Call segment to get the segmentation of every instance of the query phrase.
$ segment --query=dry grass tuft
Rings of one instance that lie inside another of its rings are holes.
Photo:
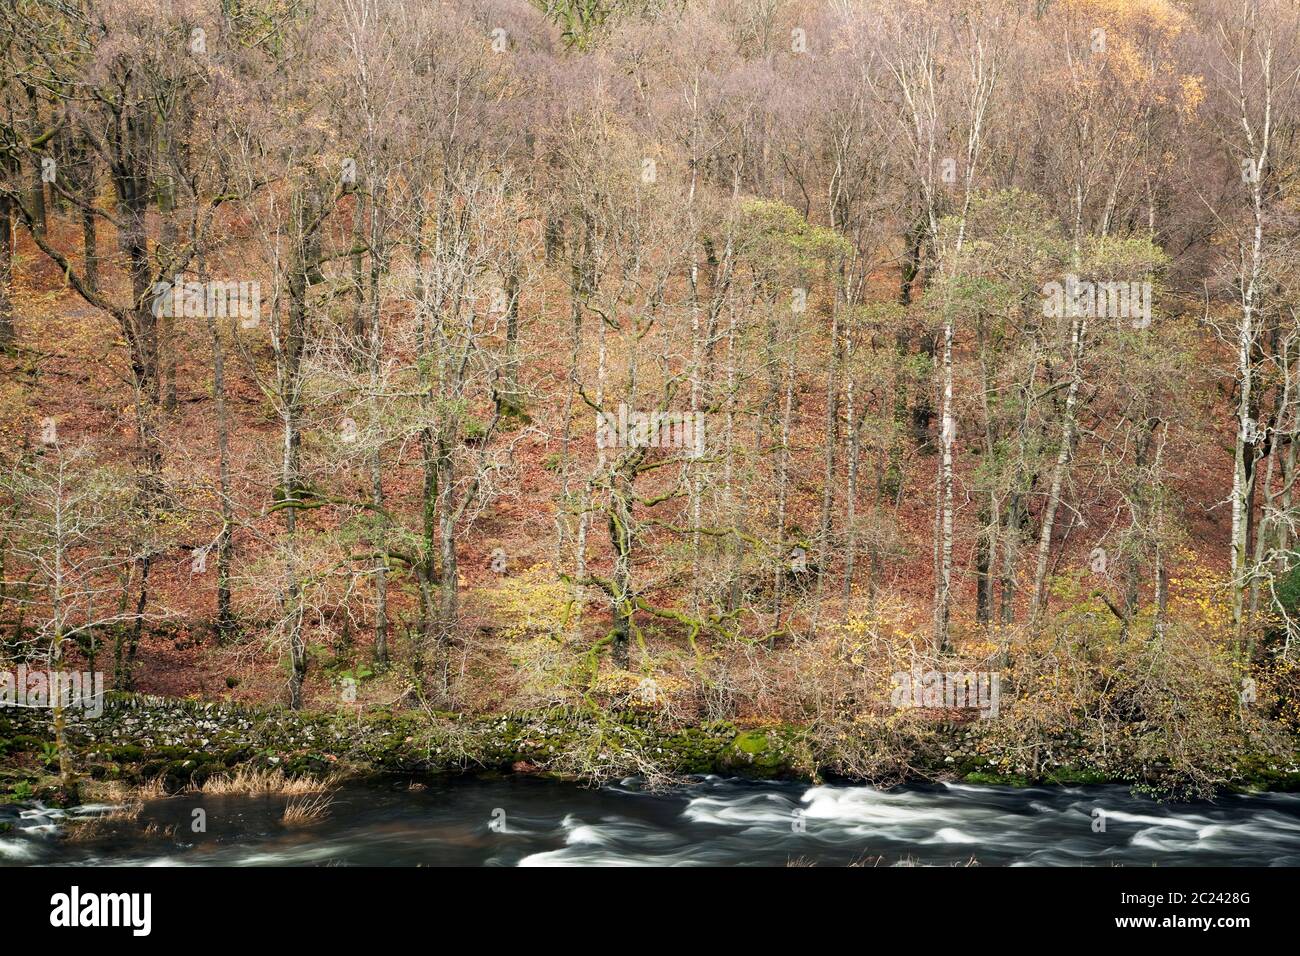
[[[210,795],[255,794],[305,795],[321,793],[335,786],[342,777],[337,773],[324,778],[286,776],[281,769],[267,770],[240,768],[233,776],[225,774],[214,775],[202,783],[189,786],[186,792],[200,792]]]
[[[327,794],[319,793],[314,796],[304,797],[300,799],[290,799],[286,805],[282,818],[282,823],[286,826],[306,826],[319,822],[325,818],[333,801]]]
[[[80,782],[80,792],[83,803],[124,804],[136,799],[138,789],[121,780],[105,780],[85,779]]]
[[[117,824],[137,820],[144,806],[140,801],[131,799],[107,812],[93,816],[69,818],[69,825],[66,831],[66,839],[71,842],[75,842],[92,840],[107,834]]]
[[[161,775],[136,786],[131,792],[131,799],[138,801],[143,801],[159,799],[168,795]]]

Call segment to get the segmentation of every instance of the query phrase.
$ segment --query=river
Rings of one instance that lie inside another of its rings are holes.
[[[0,865],[167,865],[188,866],[455,865],[480,866],[613,865],[920,865],[1161,866],[1300,865],[1300,794],[1225,795],[1214,803],[1162,804],[1118,786],[1015,788],[942,784],[881,790],[863,786],[825,786],[704,778],[668,790],[646,791],[634,779],[594,789],[525,775],[495,779],[353,782],[334,791],[326,816],[307,826],[284,826],[285,796],[181,795],[148,801],[136,817],[73,824],[62,811],[0,805]],[[100,816],[109,808],[92,806],[72,811],[74,816]]]

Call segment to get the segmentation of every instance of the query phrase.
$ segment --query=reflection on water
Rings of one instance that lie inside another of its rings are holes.
[[[62,811],[0,807],[0,823],[12,827],[0,835],[0,865],[630,865],[845,864],[886,865],[1300,865],[1300,794],[1227,795],[1215,803],[1160,804],[1118,786],[1020,789],[952,784],[880,790],[865,787],[817,786],[705,778],[669,791],[643,792],[634,779],[595,790],[526,776],[494,780],[458,779],[409,788],[405,781],[347,784],[336,792],[326,818],[304,827],[282,824],[285,797],[182,795],[148,802],[135,818],[73,823]],[[102,817],[111,807],[79,807],[72,816]],[[192,832],[201,816],[207,832]]]

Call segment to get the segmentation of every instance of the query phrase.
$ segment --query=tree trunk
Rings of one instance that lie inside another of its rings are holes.
[[[372,177],[375,183],[375,199],[371,206],[370,228],[369,317],[368,351],[371,401],[377,403],[381,386],[381,357],[383,345],[380,283],[383,266],[383,218],[381,214],[382,188],[377,175]],[[382,475],[382,443],[378,443],[370,455],[371,499],[375,509],[375,520],[379,526],[379,556],[375,569],[375,589],[374,656],[377,665],[384,666],[388,663],[388,633],[389,629],[387,587],[388,558],[387,547],[387,520],[383,517],[384,495]],[[371,413],[377,418],[380,411],[375,403]]]
[[[215,408],[219,465],[219,491],[222,526],[217,539],[217,599],[216,636],[220,642],[230,641],[234,633],[235,624],[232,606],[231,577],[231,548],[234,518],[231,492],[229,454],[229,421],[224,376],[224,347],[216,317],[208,313],[207,324],[212,346],[213,374],[213,392]],[[204,257],[199,255],[197,270],[200,281],[208,281]]]
[[[289,692],[291,709],[301,709],[308,665],[303,625],[304,610],[297,561],[297,503],[302,490],[299,472],[301,397],[301,364],[306,345],[307,323],[307,296],[316,245],[313,237],[319,226],[317,218],[317,199],[309,188],[294,196],[291,227],[293,244],[288,279],[288,322],[282,342],[280,403],[284,427],[281,466],[282,495],[289,504],[285,509],[285,548],[287,556],[284,585],[284,621],[291,665]]]
[[[0,196],[0,349],[8,348],[16,339],[11,293],[12,265],[12,254],[14,231],[10,204],[11,200],[5,196]]]
[[[953,411],[954,384],[953,367],[954,321],[950,310],[945,321],[943,340],[943,395],[939,484],[939,540],[935,602],[934,648],[937,654],[947,654],[951,648],[949,624],[952,593],[954,511],[953,466],[956,423]]]
[[[44,234],[47,226],[47,215],[45,189],[41,157],[34,155],[30,172],[30,192],[31,216],[35,229]],[[33,86],[26,86],[26,92],[28,101],[31,129],[39,135],[41,122],[37,89]]]
[[[88,142],[82,142],[79,152],[80,166],[79,173],[83,207],[81,208],[84,277],[88,289],[93,292],[98,292],[99,258],[97,244],[97,216],[93,210],[98,192],[98,181],[94,151]]]
[[[786,527],[789,492],[790,462],[790,442],[793,414],[793,400],[796,372],[794,347],[791,342],[787,349],[788,355],[784,372],[784,393],[780,423],[780,445],[778,457],[777,496],[775,539],[778,557],[774,574],[774,632],[780,629],[783,608],[784,582],[788,572],[787,531]],[[774,638],[768,642],[771,648]]]
[[[177,361],[176,308],[160,317],[160,343],[162,406],[167,415],[174,415],[177,407],[176,374]],[[170,177],[164,177],[159,184],[157,197],[161,226],[157,252],[160,260],[169,261],[175,259],[179,232],[176,219],[176,185]]]
[[[843,344],[841,340],[841,302],[845,271],[841,268],[835,294],[831,328],[832,350],[826,378],[826,406],[823,444],[823,485],[818,530],[818,560],[817,575],[818,593],[829,569],[834,491],[835,468],[840,406],[840,380],[843,362]]]
[[[854,343],[852,333],[846,337],[845,347],[848,370],[845,383],[846,423],[849,432],[845,527],[846,531],[842,595],[846,602],[850,597],[856,561],[857,543],[857,516],[856,512],[859,483],[859,470],[861,447],[861,433],[857,416],[855,386],[852,368]]]
[[[608,527],[614,554],[614,567],[611,576],[611,609],[614,622],[612,656],[615,667],[626,670],[629,663],[629,649],[634,609],[631,582],[632,560],[632,516],[631,503],[632,485],[626,470],[636,466],[629,464],[615,471],[611,487]]]
[[[1086,319],[1076,316],[1072,320],[1071,351],[1071,381],[1066,396],[1061,442],[1054,468],[1048,497],[1045,503],[1037,553],[1036,567],[1031,595],[1030,620],[1032,626],[1038,624],[1044,604],[1048,563],[1056,513],[1060,504],[1062,489],[1073,447],[1075,432],[1075,407],[1082,378],[1083,351],[1086,333]]]
[[[439,612],[437,626],[438,660],[442,699],[447,700],[450,694],[450,657],[452,645],[458,626],[459,607],[457,551],[455,545],[455,502],[454,497],[455,465],[450,443],[445,436],[446,426],[437,441],[437,459],[439,502],[439,535],[441,564]]]

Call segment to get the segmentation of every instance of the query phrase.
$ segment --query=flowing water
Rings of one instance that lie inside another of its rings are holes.
[[[148,801],[135,818],[107,817],[89,823],[70,821],[62,811],[0,806],[0,865],[576,865],[767,864],[1146,866],[1300,865],[1300,794],[1228,795],[1213,803],[1161,804],[1117,786],[1021,789],[951,784],[881,790],[859,786],[821,786],[706,778],[667,791],[645,791],[635,779],[596,789],[530,777],[352,783],[334,791],[326,816],[304,826],[284,825],[285,796],[183,795]],[[107,807],[83,807],[72,816],[101,816]]]

